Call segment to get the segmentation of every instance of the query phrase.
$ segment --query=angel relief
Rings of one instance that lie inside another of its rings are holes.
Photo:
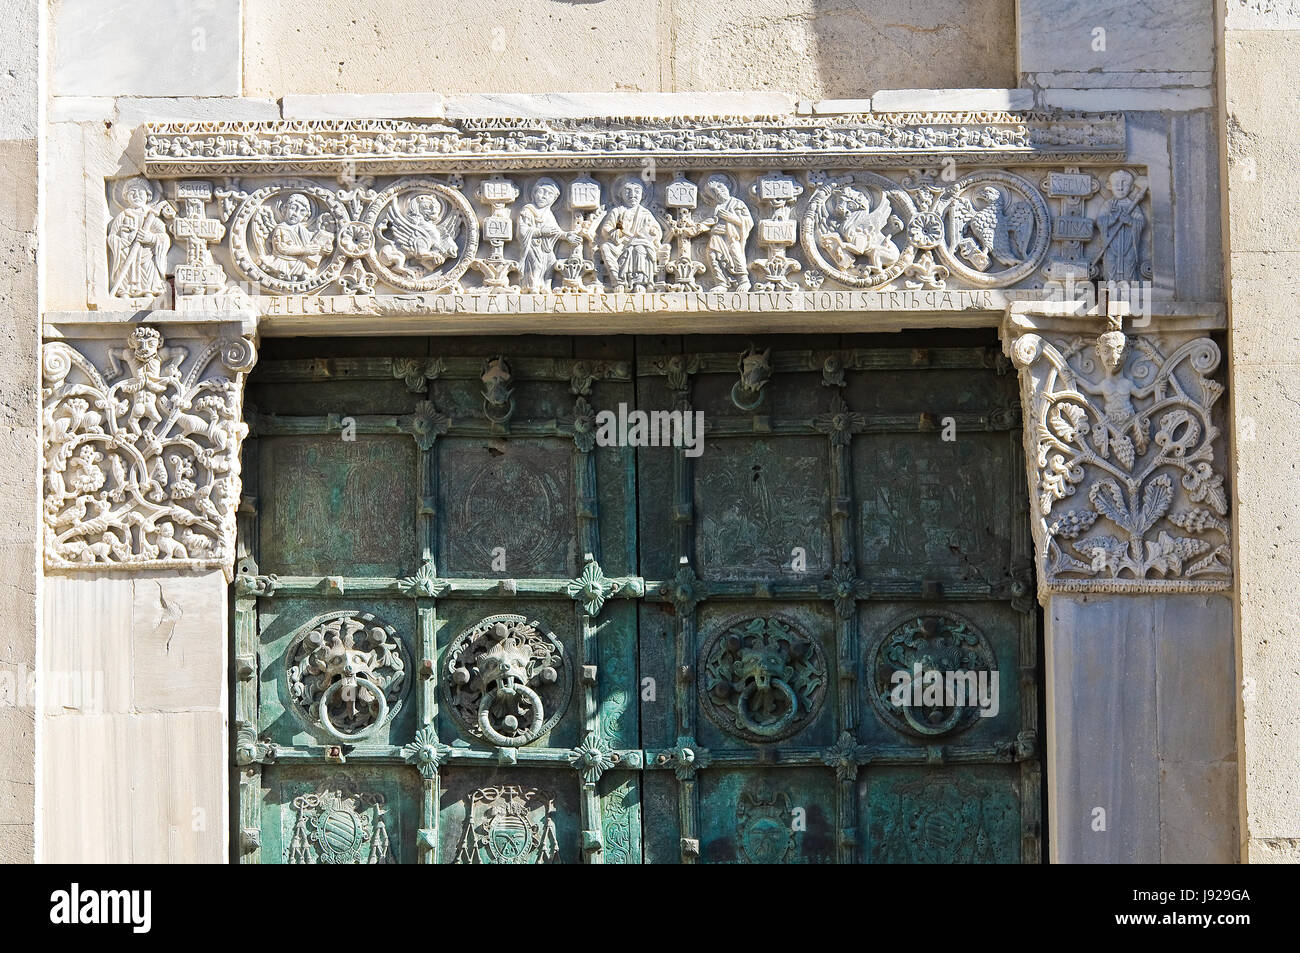
[[[295,192],[278,202],[278,209],[263,204],[253,220],[254,252],[259,262],[269,273],[284,279],[299,279],[315,274],[319,269],[324,258],[334,251],[334,230],[337,224],[329,211],[317,213],[312,199],[302,192]]]

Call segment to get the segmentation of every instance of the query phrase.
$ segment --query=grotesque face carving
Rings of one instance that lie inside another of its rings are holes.
[[[158,354],[161,346],[161,335],[157,330],[147,327],[136,328],[129,340],[129,345],[135,358],[142,362],[150,360]]]
[[[1126,342],[1125,335],[1120,331],[1107,331],[1098,337],[1095,346],[1096,353],[1103,364],[1107,369],[1113,372],[1119,369],[1123,365]]]
[[[498,406],[503,405],[509,400],[512,392],[510,386],[513,379],[509,365],[505,358],[493,358],[487,362],[484,372],[481,378],[483,385],[483,396],[490,404]]]

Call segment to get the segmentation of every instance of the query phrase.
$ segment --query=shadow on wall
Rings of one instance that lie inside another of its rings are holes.
[[[308,18],[297,0],[260,0],[243,8],[244,95],[276,98],[288,94],[425,91],[447,93],[647,92],[757,90],[791,93],[800,99],[863,98],[882,88],[1006,87],[1015,85],[1015,0],[643,0],[477,0],[472,4],[435,0],[417,5],[409,0],[321,0]]]
[[[867,98],[878,89],[1015,87],[1016,43],[1014,0],[804,0],[673,0],[673,88],[677,90],[760,89],[792,92],[801,99]]]

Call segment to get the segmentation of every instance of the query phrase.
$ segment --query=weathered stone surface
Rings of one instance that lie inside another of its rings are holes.
[[[951,111],[975,110],[1018,111],[1031,109],[1035,100],[1033,89],[1017,89],[890,89],[877,91],[871,98],[871,108],[877,112]]]
[[[678,116],[753,115],[762,116],[781,115],[793,112],[795,104],[792,97],[784,93],[763,91],[751,92],[729,92],[655,93],[617,93],[469,94],[450,96],[445,101],[445,117],[452,119],[489,117],[514,118],[583,118],[602,115],[625,117],[661,118]]]
[[[214,645],[213,622],[227,617],[227,585],[220,571],[199,575],[179,574],[134,580],[132,616],[133,708],[137,711],[221,710],[225,693],[225,653]]]
[[[442,117],[445,112],[444,98],[439,94],[400,93],[338,94],[286,95],[281,102],[283,118],[291,120],[302,119],[365,118],[409,118],[428,119]]]
[[[1112,89],[1203,88],[1213,85],[1214,74],[1209,71],[1165,71],[1097,72],[1062,71],[1030,73],[1024,74],[1023,80],[1027,85],[1044,89],[1054,88],[1069,89]]]
[[[1231,251],[1300,251],[1300,189],[1293,187],[1294,140],[1290,119],[1300,111],[1300,89],[1290,71],[1300,55],[1300,31],[1229,32],[1225,39],[1225,61],[1229,80],[1226,137],[1229,201],[1229,238]]]
[[[1053,862],[1115,863],[1157,863],[1160,855],[1160,799],[1158,781],[1158,729],[1156,719],[1156,654],[1151,612],[1157,597],[1139,596],[1055,595],[1045,609],[1049,779],[1048,806],[1056,836],[1051,848]],[[1104,812],[1105,830],[1096,830],[1098,807]]]
[[[1208,109],[1213,106],[1213,95],[1209,88],[1141,89],[1073,89],[1052,88],[1042,90],[1037,96],[1042,106],[1088,112],[1102,112],[1110,110],[1143,111],[1182,111]]]
[[[257,96],[318,93],[383,93],[393,91],[393,62],[403,63],[401,88],[449,94],[514,90],[542,93],[568,90],[635,91],[766,89],[810,98],[861,98],[878,88],[916,85],[918,76],[939,87],[1009,86],[1014,78],[1014,6],[1011,0],[947,0],[920,8],[902,1],[881,5],[859,0],[828,10],[812,0],[758,0],[744,4],[674,0],[650,8],[630,0],[560,6],[540,0],[517,3],[493,0],[470,11],[454,4],[425,5],[416,18],[399,0],[381,0],[361,5],[334,0],[315,5],[310,20],[302,19],[300,5],[286,0],[265,0],[245,8],[246,94]],[[875,56],[862,56],[864,34],[879,46]]]
[[[1221,197],[1216,186],[1219,172],[1219,142],[1217,113],[1205,112],[1175,113],[1169,119],[1169,147],[1171,156],[1173,203],[1178,213],[1173,218],[1174,293],[1179,299],[1194,301],[1217,301],[1223,298],[1223,238],[1221,226]]]
[[[38,0],[11,0],[5,7],[5,42],[0,47],[0,139],[32,139],[37,135],[38,41]]]
[[[182,0],[118,0],[109,4],[98,0],[61,0],[53,5],[50,20],[53,37],[49,92],[56,96],[240,96],[241,25],[239,0],[217,0],[201,5]]]
[[[1212,762],[1167,762],[1162,759],[1160,766],[1160,862],[1164,864],[1231,864],[1238,859],[1236,835],[1237,823],[1237,765],[1235,761]]]
[[[1226,597],[1188,595],[1157,596],[1053,596],[1045,612],[1049,719],[1049,777],[1055,777],[1048,797],[1058,836],[1053,859],[1065,862],[1231,862],[1237,855],[1234,679],[1222,675],[1232,664],[1232,604]],[[1094,808],[1106,811],[1106,830],[1094,830]]]
[[[1004,87],[1014,84],[1014,5],[1006,0],[945,0],[924,4],[854,0],[830,7],[813,0],[752,0],[741,6],[721,0],[675,1],[671,7],[671,88],[701,90],[728,88],[785,90],[811,98],[860,98],[882,88],[905,88],[918,85],[918,76],[934,87]],[[870,37],[870,55],[864,55],[864,37]]]
[[[302,4],[293,0],[265,0],[245,6],[245,94],[257,96],[320,93],[387,93],[393,91],[397,75],[401,91],[434,90],[443,93],[507,90],[543,92],[580,88],[603,91],[658,89],[664,40],[654,13],[636,0],[617,0],[596,4],[555,4],[540,0],[488,0],[469,6],[453,3],[423,4],[416,10],[402,0],[383,0],[362,4],[333,0],[313,5],[311,17],[303,17]]]
[[[1229,29],[1224,38],[1225,88],[1231,339],[1237,361],[1234,373],[1235,484],[1242,546],[1239,569],[1242,700],[1241,780],[1245,806],[1245,854],[1251,862],[1293,862],[1300,854],[1300,787],[1295,783],[1300,757],[1300,710],[1294,702],[1295,673],[1300,670],[1300,647],[1294,634],[1300,599],[1295,582],[1294,554],[1300,547],[1300,503],[1291,489],[1300,477],[1294,450],[1300,439],[1296,408],[1300,401],[1300,347],[1295,328],[1294,268],[1300,246],[1300,178],[1293,160],[1293,117],[1300,104],[1293,73],[1300,46],[1300,32],[1271,29],[1245,31],[1230,26],[1242,23],[1241,13],[1263,7],[1229,3]]]
[[[46,724],[53,717],[69,717],[108,713],[129,713],[132,709],[132,581],[127,577],[96,574],[81,577],[47,576],[44,582],[42,631],[45,639],[38,692]]]
[[[226,862],[227,735],[224,714],[214,711],[140,715],[102,715],[46,719],[43,731],[43,750],[58,752],[60,757],[44,757],[41,764],[43,800],[42,861],[47,863]]]
[[[1022,73],[1075,71],[1086,75],[1136,71],[1210,71],[1213,67],[1213,0],[1153,0],[1140,4],[1117,0],[1089,0],[1085,2],[1063,2],[1059,0],[1023,0],[1019,3],[1020,69]]]

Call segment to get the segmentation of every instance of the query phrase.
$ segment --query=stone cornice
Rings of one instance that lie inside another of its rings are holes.
[[[192,122],[148,124],[145,128],[144,173],[158,177],[206,175],[525,171],[562,167],[592,170],[642,169],[651,160],[668,168],[874,168],[949,158],[1012,165],[1052,162],[1072,163],[1115,160],[1127,149],[1123,114],[1089,115],[1068,113],[942,112],[813,116],[768,116],[568,119],[336,120],[261,122]]]

